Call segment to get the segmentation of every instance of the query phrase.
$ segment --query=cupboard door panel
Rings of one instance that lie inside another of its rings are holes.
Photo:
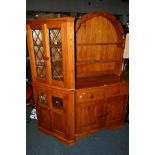
[[[75,115],[74,108],[74,93],[67,92],[53,89],[50,93],[50,106],[49,106],[51,110],[52,126],[53,131],[56,135],[65,137],[65,138],[69,140],[73,140],[75,135],[75,118],[74,113]]]
[[[46,129],[51,130],[52,126],[51,125],[51,120],[50,111],[51,109],[49,107],[49,93],[43,89],[40,89],[34,88],[33,95],[34,93],[34,100],[36,105],[37,115],[38,123],[40,127],[41,125],[41,127]]]
[[[65,103],[66,101],[66,95],[65,93],[61,91],[56,91],[54,90],[50,92],[50,106],[51,110],[52,126],[53,132],[55,132],[57,134],[65,135],[65,121],[66,121],[65,119],[66,115],[65,111],[66,107]]]
[[[125,112],[126,104],[126,96],[122,96],[118,97],[114,97],[107,100],[108,113],[107,117],[107,121],[106,123],[112,126],[119,125],[121,125],[124,121]]]
[[[61,22],[56,24],[55,23],[51,24],[47,24],[46,31],[46,40],[47,52],[49,59],[48,65],[49,67],[48,74],[49,72],[49,83],[54,86],[63,87],[64,87],[65,76],[64,75],[64,55],[63,55],[65,51],[64,51],[65,49],[63,47],[63,38],[65,37],[63,32],[63,28]]]
[[[42,127],[47,129],[51,129],[51,124],[50,115],[50,111],[47,109],[38,107],[40,108],[36,109],[39,111],[37,112],[38,116],[37,119],[38,117],[38,124]]]
[[[57,111],[53,111],[52,114],[52,121],[53,131],[64,135],[65,133],[65,124],[64,119],[65,121],[64,116],[64,114],[56,112]]]
[[[107,110],[107,106],[105,101],[103,100],[104,101],[100,101],[97,105],[96,103],[95,110],[95,117],[97,125],[99,128],[102,127],[104,127],[108,112]]]
[[[97,100],[99,101],[88,102],[84,102],[76,105],[76,133],[79,133],[83,132],[88,131],[99,128],[104,127],[104,122],[106,121],[107,113],[107,109],[106,102],[103,100]]]
[[[91,125],[94,124],[95,124],[95,116],[94,118],[95,114],[95,111],[93,106],[87,106],[85,107],[86,106],[82,107],[82,127],[86,127]]]
[[[93,129],[96,123],[95,118],[95,112],[94,105],[90,105],[86,103],[80,103],[82,104],[77,104],[76,107],[76,132],[77,134],[80,133],[91,130],[92,129]]]
[[[51,72],[52,80],[64,81],[63,80],[63,73],[62,58],[63,60],[62,55],[62,45],[61,32],[61,28],[49,28],[49,38],[50,52],[51,68]]]

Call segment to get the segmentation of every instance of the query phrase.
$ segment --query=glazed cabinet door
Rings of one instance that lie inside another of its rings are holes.
[[[47,91],[41,90],[35,90],[34,92],[34,96],[37,112],[37,116],[39,128],[40,127],[44,129],[50,130],[52,129],[51,120],[50,112],[49,103],[49,95]]]
[[[75,115],[74,108],[74,93],[68,93],[63,91],[53,90],[50,93],[50,102],[51,116],[52,126],[52,130],[55,134],[55,135],[63,137],[68,140],[74,140],[75,134],[75,118],[74,113]]]
[[[31,66],[32,78],[33,82],[37,81],[38,82],[44,83],[48,83],[48,66],[47,61],[49,61],[48,57],[47,56],[47,52],[46,47],[47,49],[45,42],[45,24],[33,24],[31,25],[27,25],[27,41],[29,53]]]
[[[56,22],[58,23],[48,23],[46,27],[46,31],[47,41],[46,45],[47,47],[49,62],[48,60],[49,71],[48,69],[49,75],[49,81],[50,85],[61,87],[64,87],[65,76],[64,75],[64,55],[65,51],[64,47],[65,41],[64,28],[62,23],[60,22]]]
[[[30,60],[32,73],[32,77],[34,82],[41,82],[56,87],[69,88],[75,88],[74,67],[74,21],[59,21],[54,20],[56,21],[36,22],[29,22],[29,24],[27,24],[27,39],[30,56]]]
[[[65,136],[65,116],[66,118],[65,113],[65,100],[63,95],[58,93],[59,92],[52,91],[52,93],[50,93],[50,101],[51,113],[52,125],[52,129],[56,134],[60,134],[61,136]]]
[[[49,60],[48,62],[49,70],[49,75],[50,85],[57,87],[73,88],[75,87],[74,80],[75,79],[74,76],[74,23],[72,22],[62,22],[58,21],[54,23],[47,23],[46,31],[47,39],[47,44],[46,44],[48,52],[47,51]]]

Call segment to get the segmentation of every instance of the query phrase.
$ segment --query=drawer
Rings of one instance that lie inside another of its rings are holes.
[[[129,89],[128,84],[119,84],[115,85],[110,85],[105,87],[105,96],[108,97],[119,96],[124,95],[128,95],[129,90],[127,89]]]
[[[103,99],[103,93],[104,95],[103,90],[104,89],[98,88],[100,89],[94,89],[90,90],[86,89],[82,90],[78,90],[76,93],[76,99],[77,103],[82,102],[89,101],[93,101]]]

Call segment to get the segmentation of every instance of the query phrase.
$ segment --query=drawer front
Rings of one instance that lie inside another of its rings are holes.
[[[103,94],[103,89],[99,88],[98,89],[88,90],[89,89],[80,90],[76,92],[76,99],[77,103],[82,102],[88,101],[92,101],[99,100],[105,98],[103,96],[104,92]]]
[[[118,85],[114,85],[106,86],[105,89],[105,96],[108,97],[119,96],[123,95],[127,95],[129,91],[128,88],[129,90],[128,84],[116,84]]]

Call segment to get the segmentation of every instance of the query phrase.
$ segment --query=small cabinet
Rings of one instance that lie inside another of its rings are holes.
[[[58,134],[65,136],[65,132],[66,116],[66,94],[62,92],[53,90],[53,91],[50,92],[50,104],[51,112],[52,126],[53,132],[57,133]]]
[[[124,124],[124,120],[126,109],[127,100],[128,94],[128,88],[127,84],[123,83],[114,83],[116,84],[112,84],[106,85],[97,89],[98,88],[88,89],[82,89],[77,91],[76,94],[76,134],[78,135],[90,132],[94,130],[100,129],[103,128],[116,128],[121,126]],[[93,96],[93,98],[90,97]]]
[[[74,141],[75,129],[74,118],[75,120],[74,111],[74,92],[68,92],[57,90],[52,89],[52,90],[43,89],[38,87],[37,86],[34,90],[34,94],[37,111],[38,125],[41,130],[49,133],[54,135],[59,138],[69,142],[70,141]]]
[[[74,18],[66,18],[59,20],[49,19],[31,20],[27,21],[27,39],[30,58],[33,82],[35,83],[39,83],[46,84],[52,86],[66,88],[74,88],[74,54]]]
[[[74,122],[75,118],[74,103],[74,92],[67,92],[53,89],[53,90],[49,92],[51,93],[49,94],[50,98],[50,104],[49,106],[51,110],[51,111],[52,129],[53,133],[59,137],[60,139],[60,136],[65,138],[68,142],[70,141],[74,141],[75,135],[75,126]]]
[[[37,81],[46,83],[50,83],[54,81],[58,84],[59,82],[59,85],[63,86],[64,77],[63,66],[63,55],[64,49],[62,44],[63,44],[62,40],[65,40],[63,36],[64,36],[63,31],[63,27],[61,23],[60,23],[56,25],[53,23],[52,25],[47,23],[48,24],[43,24],[41,23],[37,25],[36,24],[32,24],[27,26],[28,37],[28,41],[32,42],[27,45],[31,46],[29,47],[32,51],[30,57],[31,55],[31,63],[33,63],[35,67],[33,69],[34,72],[32,72],[33,76],[33,78]]]

